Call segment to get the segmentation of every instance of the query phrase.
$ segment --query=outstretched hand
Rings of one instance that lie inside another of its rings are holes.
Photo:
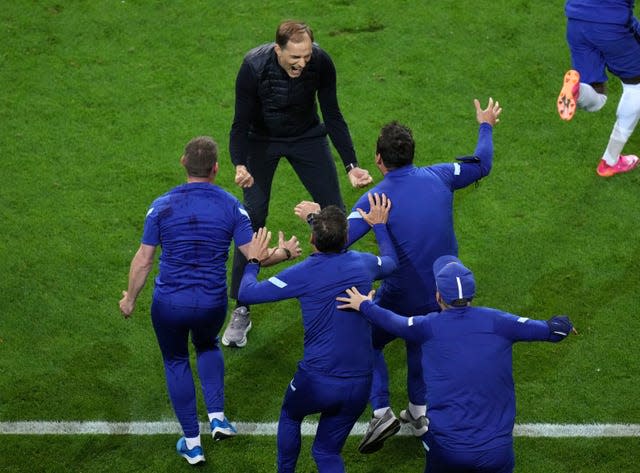
[[[248,170],[246,166],[242,165],[237,165],[235,169],[236,173],[235,174],[235,182],[239,187],[243,188],[247,188],[251,187],[254,183],[254,179]]]
[[[384,193],[380,195],[377,193],[372,194],[368,192],[368,197],[370,208],[369,212],[365,213],[362,209],[358,208],[356,209],[365,221],[371,226],[378,224],[383,224],[387,223],[390,209],[391,207],[391,202]]]
[[[309,214],[314,213],[319,213],[321,209],[320,204],[310,201],[302,201],[295,206],[294,211],[295,215],[301,219],[306,222]]]
[[[366,296],[360,293],[355,286],[351,288],[345,290],[348,297],[337,297],[336,300],[340,302],[346,303],[338,306],[339,309],[351,309],[359,311],[362,303],[364,300],[372,301],[375,294],[375,290],[371,290]]]
[[[564,315],[554,316],[547,320],[547,324],[550,330],[549,341],[556,342],[562,340],[572,333],[577,335],[578,333],[568,316]]]
[[[253,235],[252,239],[247,248],[246,257],[248,260],[256,258],[260,261],[266,260],[269,256],[268,246],[272,236],[271,232],[265,227],[261,227]]]
[[[359,167],[354,167],[348,172],[348,176],[351,184],[354,188],[361,188],[370,184],[374,181],[371,176],[367,170]]]
[[[493,126],[499,122],[499,118],[498,118],[502,111],[498,101],[494,102],[492,98],[489,98],[487,108],[483,110],[478,99],[474,99],[474,102],[476,110],[476,117],[479,124],[487,123]]]
[[[290,255],[290,257],[286,259],[294,259],[300,256],[302,252],[299,242],[296,236],[292,235],[290,239],[286,240],[282,231],[278,231],[278,248],[283,248],[289,251],[286,255]]]

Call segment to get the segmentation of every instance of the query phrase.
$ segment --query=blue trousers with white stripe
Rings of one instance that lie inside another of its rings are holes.
[[[341,451],[348,436],[354,425],[366,407],[371,386],[371,376],[349,377],[345,378],[313,374],[299,368],[286,391],[279,420],[277,437],[278,455],[278,473],[294,473],[301,446],[301,424],[306,415],[321,413],[312,449],[312,454],[320,473],[341,473],[345,471]]]
[[[195,385],[189,359],[189,348],[188,343],[189,333],[196,351],[197,368],[208,413],[224,411],[224,360],[219,345],[218,334],[225,321],[227,306],[207,309],[178,306],[153,299],[151,309],[152,322],[163,358],[167,387],[174,411],[186,437],[196,437],[199,433],[199,427],[196,404]]]
[[[426,464],[425,473],[513,473],[515,465],[515,458],[512,444],[486,450],[472,451],[449,450],[439,445],[435,440],[431,431],[428,431],[422,438],[426,451]]]

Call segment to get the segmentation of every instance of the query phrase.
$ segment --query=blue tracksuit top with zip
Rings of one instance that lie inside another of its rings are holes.
[[[424,167],[409,165],[389,171],[381,182],[361,197],[354,206],[349,216],[349,246],[369,231],[369,226],[355,209],[369,210],[368,193],[384,193],[393,202],[387,225],[391,239],[395,247],[399,264],[398,270],[383,281],[375,299],[385,307],[404,315],[424,314],[438,309],[435,298],[436,286],[432,268],[434,260],[443,254],[458,255],[458,246],[454,230],[453,215],[454,191],[467,186],[488,175],[491,169],[493,156],[492,126],[486,122],[479,126],[478,142],[474,154],[478,159],[472,162],[445,163]]]
[[[552,333],[546,321],[529,319],[491,308],[479,307],[450,308],[442,312],[407,318],[380,307],[368,301],[364,301],[359,308],[366,319],[399,337],[418,343],[423,342],[423,366],[425,383],[429,386],[426,399],[428,408],[429,430],[440,447],[455,451],[471,451],[488,450],[511,443],[516,411],[514,384],[512,372],[512,345],[519,341],[559,341],[563,338]]]
[[[210,308],[227,306],[226,286],[226,266],[231,240],[239,247],[250,242],[253,234],[248,214],[238,199],[215,184],[207,183],[188,183],[177,186],[153,201],[147,213],[141,242],[146,245],[161,246],[162,250],[159,260],[159,272],[155,281],[154,298],[180,306],[199,308]]]
[[[385,225],[377,224],[374,228],[382,257],[355,251],[343,251],[339,253],[314,253],[303,261],[286,269],[265,281],[257,282],[258,264],[247,264],[239,290],[239,297],[247,303],[252,304],[295,298],[300,302],[304,332],[304,355],[298,366],[308,372],[339,377],[366,376],[371,374],[373,367],[373,353],[370,324],[357,313],[338,309],[337,297],[344,294],[345,289],[354,286],[366,294],[372,289],[372,281],[386,276],[396,269],[396,259]]]
[[[599,23],[606,23],[628,25],[631,21],[633,16],[634,4],[634,0],[568,0],[565,5],[565,13],[568,18]]]

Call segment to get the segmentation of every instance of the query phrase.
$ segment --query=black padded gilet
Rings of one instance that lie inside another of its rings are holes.
[[[274,137],[292,137],[299,136],[321,123],[317,111],[316,95],[319,85],[319,66],[323,52],[314,44],[312,58],[305,68],[301,76],[297,78],[290,78],[278,62],[273,43],[254,48],[246,55],[245,60],[250,66],[258,79],[257,91],[261,109],[254,118],[252,132],[260,135]]]

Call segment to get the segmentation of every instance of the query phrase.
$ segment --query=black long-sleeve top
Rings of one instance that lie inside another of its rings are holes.
[[[358,165],[353,144],[349,131],[338,104],[336,88],[336,72],[335,67],[329,55],[317,45],[313,44],[312,57],[299,78],[290,78],[283,68],[279,65],[274,48],[274,42],[257,47],[247,53],[236,78],[236,90],[235,113],[230,135],[230,149],[231,159],[234,165],[246,165],[249,139],[269,141],[293,141],[323,135],[328,133],[345,166],[352,163]],[[325,123],[320,122],[317,109],[318,102]]]

